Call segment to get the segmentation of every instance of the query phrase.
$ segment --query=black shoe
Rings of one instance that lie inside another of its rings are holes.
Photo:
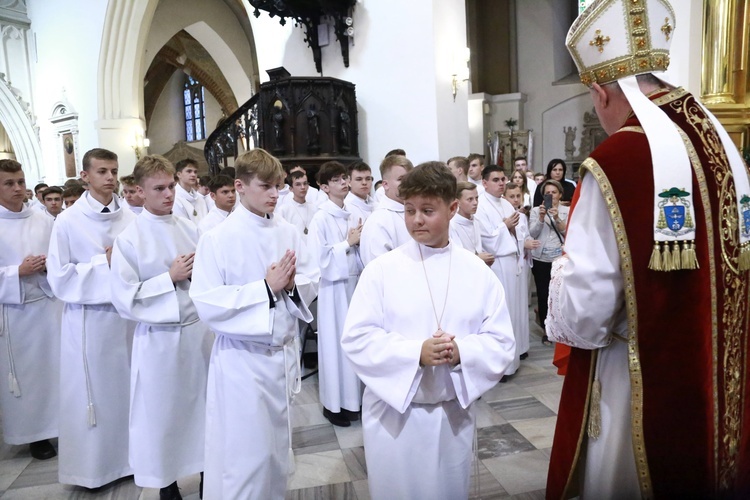
[[[347,419],[351,422],[356,421],[360,419],[360,412],[358,411],[352,411],[345,409],[341,408],[341,414]]]
[[[499,382],[502,383],[507,383],[509,379],[509,376],[507,375],[503,375]]]
[[[542,336],[542,344],[545,345],[551,346],[552,344],[547,335],[543,335],[545,336]]]
[[[46,460],[56,457],[57,453],[55,449],[48,439],[31,443],[30,443],[29,447],[31,456],[39,460]]]
[[[336,426],[345,427],[349,427],[351,424],[350,420],[345,417],[341,412],[337,413],[334,413],[324,407],[323,413],[324,417],[328,419],[330,423]]]
[[[528,358],[528,352],[525,352],[519,356],[520,360],[524,360]]]
[[[199,498],[202,499],[203,497],[203,486],[204,474],[202,471],[200,474],[199,494]]]
[[[160,489],[160,500],[182,500],[182,496],[181,496],[177,482],[176,481],[166,487]]]

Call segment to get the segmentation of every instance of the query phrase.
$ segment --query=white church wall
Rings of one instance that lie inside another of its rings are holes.
[[[79,141],[80,151],[84,152],[99,145],[98,135],[94,124],[97,119],[97,73],[102,30],[106,3],[88,0],[73,0],[51,3],[44,0],[27,0],[28,16],[32,20],[31,28],[36,40],[36,53],[34,98],[43,162],[43,175],[48,183],[64,182],[64,167],[59,160],[57,150],[60,146],[54,127],[48,119],[52,114],[55,102],[63,100],[63,88],[68,100],[79,114]],[[81,158],[77,158],[79,170]]]
[[[416,0],[405,2],[397,0],[362,0],[357,3],[354,13],[354,43],[350,48],[350,68],[344,67],[339,44],[331,30],[329,45],[322,48],[323,74],[352,82],[357,86],[357,98],[359,105],[360,155],[375,168],[375,176],[379,177],[377,167],[387,151],[398,147],[403,148],[415,163],[469,153],[466,84],[461,85],[455,104],[452,99],[449,70],[453,52],[466,46],[464,3],[459,0],[442,1]],[[258,64],[261,80],[267,81],[266,69],[284,65],[293,76],[317,76],[310,49],[303,41],[304,31],[291,25],[280,26],[277,18],[272,19],[262,11],[260,18],[251,18],[258,51]]]

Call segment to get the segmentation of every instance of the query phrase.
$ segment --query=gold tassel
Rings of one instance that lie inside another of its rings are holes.
[[[680,255],[682,262],[682,269],[694,269],[690,265],[690,242],[686,241],[682,241],[682,251]]]
[[[679,242],[673,240],[672,245],[672,258],[673,270],[680,270],[684,268],[681,264],[681,256],[679,246]]]
[[[669,243],[665,241],[664,246],[662,253],[662,270],[666,272],[666,271],[670,271],[674,270],[672,260],[672,255],[669,249]]]
[[[744,271],[750,270],[750,242],[746,242],[741,246],[739,262],[739,270]]]
[[[699,263],[698,265],[697,255],[695,247],[695,243],[694,241],[690,241],[689,257],[690,259],[690,269],[699,269]]]
[[[596,439],[600,436],[601,428],[601,382],[597,379],[593,382],[592,387],[591,400],[589,412],[588,435],[591,439]]]
[[[662,271],[661,262],[660,249],[659,242],[654,242],[654,245],[649,263],[648,268],[655,271]]]

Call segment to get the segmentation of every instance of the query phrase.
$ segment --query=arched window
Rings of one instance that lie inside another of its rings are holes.
[[[204,140],[206,138],[205,117],[204,88],[200,83],[189,75],[185,75],[185,80],[183,93],[186,137],[187,142]]]

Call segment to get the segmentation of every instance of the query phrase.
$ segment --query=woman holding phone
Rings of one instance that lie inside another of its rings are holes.
[[[566,230],[569,208],[560,203],[563,195],[563,186],[557,180],[546,180],[540,186],[540,190],[543,196],[543,203],[532,209],[529,222],[529,232],[531,237],[542,242],[540,246],[532,250],[533,265],[532,270],[537,290],[538,309],[540,324],[544,330],[547,313],[547,304],[552,262],[562,255],[564,241]],[[546,334],[541,341],[545,344],[549,343]]]

